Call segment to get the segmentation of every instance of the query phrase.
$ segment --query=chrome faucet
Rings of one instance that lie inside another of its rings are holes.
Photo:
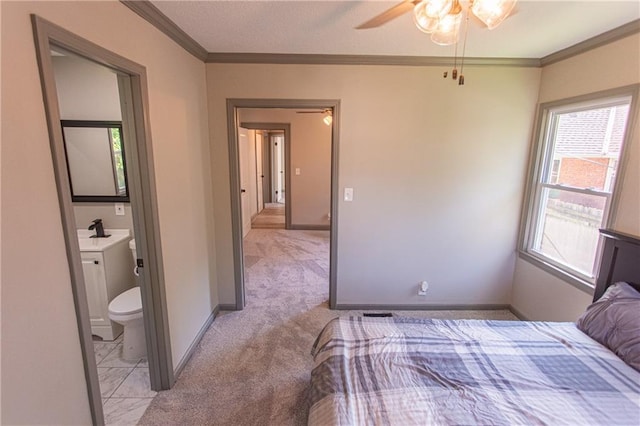
[[[109,235],[105,235],[103,226],[102,219],[98,218],[98,219],[93,220],[92,225],[88,226],[88,230],[94,230],[95,228],[96,234],[97,235],[93,235],[89,238],[105,238],[111,236]]]

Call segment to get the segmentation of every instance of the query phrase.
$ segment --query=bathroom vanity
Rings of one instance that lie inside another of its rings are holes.
[[[133,274],[133,260],[128,244],[131,238],[129,230],[109,229],[105,233],[111,236],[107,238],[89,238],[94,232],[86,230],[78,230],[78,235],[91,324],[92,334],[99,336],[105,340],[115,340],[122,332],[122,326],[110,320],[108,313],[108,305],[112,299],[135,285],[135,278]]]

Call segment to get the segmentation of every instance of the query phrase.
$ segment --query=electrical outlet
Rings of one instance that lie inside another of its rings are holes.
[[[115,206],[115,214],[118,216],[123,216],[125,215],[125,211],[124,204],[120,203],[116,203]]]
[[[428,289],[429,289],[429,285],[427,281],[423,281],[419,283],[418,295],[421,296],[426,296]]]
[[[345,188],[344,191],[344,201],[350,202],[353,201],[353,188]]]

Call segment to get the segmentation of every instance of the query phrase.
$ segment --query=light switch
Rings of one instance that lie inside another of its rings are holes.
[[[295,168],[295,175],[300,175],[301,173],[300,168]]]
[[[353,201],[353,188],[345,188],[344,193],[344,201],[350,202]]]
[[[119,216],[123,216],[125,215],[125,211],[124,204],[120,203],[116,203],[115,206],[115,214]]]

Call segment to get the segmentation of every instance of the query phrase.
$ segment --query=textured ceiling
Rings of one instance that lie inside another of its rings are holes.
[[[222,53],[338,54],[421,56],[454,56],[454,46],[438,46],[430,41],[429,36],[419,31],[413,23],[410,12],[381,27],[367,30],[354,30],[356,26],[398,3],[385,1],[272,1],[268,0],[246,1],[156,1],[153,4],[209,52]],[[640,18],[640,0],[612,1],[592,1],[519,0],[516,13],[492,31],[483,28],[473,20],[469,22],[466,57],[521,58],[540,58]]]

